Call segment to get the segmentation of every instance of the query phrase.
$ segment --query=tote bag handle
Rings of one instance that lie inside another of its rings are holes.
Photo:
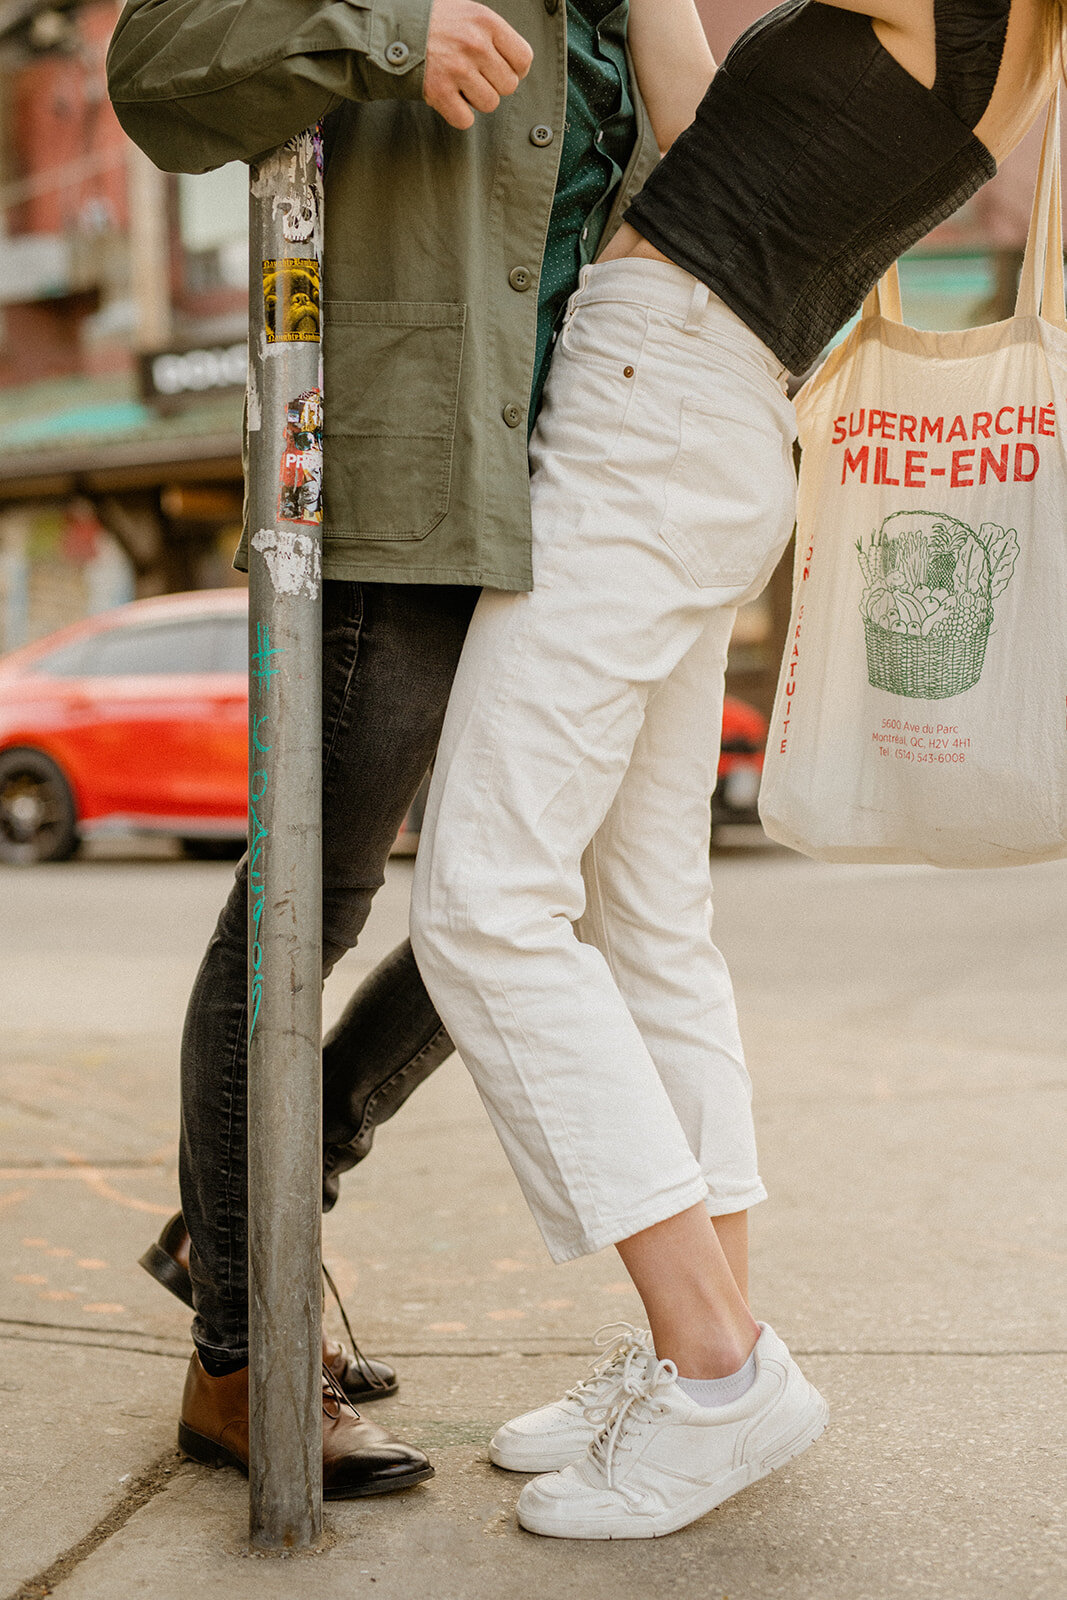
[[[1049,103],[1037,183],[1015,311],[1016,316],[1040,316],[1067,330],[1064,277],[1060,124],[1060,93],[1058,85]],[[864,301],[861,320],[879,317],[896,322],[903,321],[898,266],[894,263]]]
[[[864,301],[861,313],[861,321],[879,317],[898,323],[903,321],[901,294],[898,266],[895,261],[889,268],[883,277],[872,289]]]
[[[1049,103],[1044,134],[1038,180],[1022,269],[1016,308],[1016,316],[1040,316],[1062,328],[1067,328],[1064,280],[1059,86]]]

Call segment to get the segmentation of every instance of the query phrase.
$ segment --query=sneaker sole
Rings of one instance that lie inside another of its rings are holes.
[[[217,1442],[199,1434],[179,1421],[178,1444],[181,1455],[201,1464],[219,1468],[229,1466],[248,1477],[248,1465],[240,1458]],[[432,1464],[394,1478],[347,1488],[323,1488],[323,1499],[327,1501],[369,1497],[405,1489],[427,1481],[436,1475]]]
[[[588,1448],[588,1443],[567,1452],[561,1450],[554,1457],[543,1453],[539,1455],[532,1453],[523,1454],[521,1450],[502,1450],[491,1441],[488,1450],[489,1459],[493,1465],[507,1471],[538,1475],[557,1470],[579,1463],[584,1457]]]
[[[761,1460],[738,1469],[723,1479],[713,1488],[707,1488],[694,1495],[682,1506],[657,1518],[622,1520],[608,1527],[602,1519],[576,1518],[565,1526],[557,1519],[539,1518],[536,1512],[518,1514],[519,1524],[528,1531],[549,1537],[607,1540],[661,1537],[677,1531],[712,1510],[740,1491],[796,1458],[822,1435],[829,1421],[829,1409],[823,1397],[817,1396],[817,1403],[810,1408],[794,1432],[774,1446]]]

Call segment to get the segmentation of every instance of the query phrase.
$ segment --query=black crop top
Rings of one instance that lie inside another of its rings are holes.
[[[968,199],[997,169],[992,155],[972,132],[991,98],[1003,50],[1012,0],[935,0],[937,63],[934,87],[921,86],[880,43],[869,17],[811,0],[787,0],[743,33],[720,66],[690,128],[680,135],[625,214],[628,221],[662,253],[703,281],[739,315],[794,373],[806,371],[892,262]]]
[[[931,92],[949,106],[972,131],[985,113],[994,89],[1003,53],[1010,13],[1010,0],[935,0],[936,59],[935,80]]]

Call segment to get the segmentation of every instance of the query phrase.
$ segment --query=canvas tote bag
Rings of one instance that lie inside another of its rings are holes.
[[[868,299],[858,323],[797,398],[801,464],[792,618],[776,697],[760,800],[763,824],[770,837],[819,860],[979,867],[1039,861],[1067,854],[1067,320],[1064,305],[1058,92],[1050,107],[1015,317],[992,326],[934,334],[903,325],[895,266]]]

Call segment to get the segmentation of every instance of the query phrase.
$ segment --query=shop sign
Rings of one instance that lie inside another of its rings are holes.
[[[247,344],[242,340],[233,344],[201,346],[187,349],[172,349],[143,353],[140,358],[141,394],[146,402],[168,407],[201,395],[224,391],[243,390],[246,382],[247,362]]]

